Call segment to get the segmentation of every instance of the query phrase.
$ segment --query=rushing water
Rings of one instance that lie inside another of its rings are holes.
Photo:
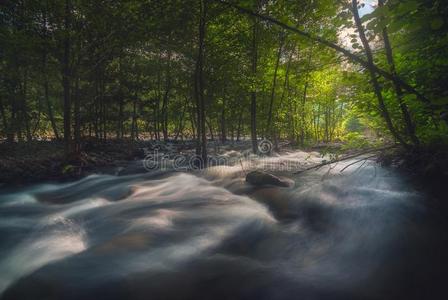
[[[371,163],[354,165],[341,173],[342,163],[328,173],[328,169],[307,172],[293,177],[296,183],[294,188],[252,187],[245,184],[241,166],[227,167],[214,167],[202,172],[162,172],[126,176],[94,175],[73,183],[33,185],[27,188],[7,189],[0,195],[0,292],[4,299],[435,299],[444,292],[448,251],[445,219],[425,206],[426,196],[417,192],[397,174]],[[273,164],[281,162],[281,157],[272,160]]]

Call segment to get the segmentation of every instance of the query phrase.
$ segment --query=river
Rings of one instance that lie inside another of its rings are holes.
[[[447,223],[442,214],[426,205],[429,195],[415,189],[406,176],[371,162],[360,162],[340,172],[352,160],[336,165],[329,173],[327,167],[294,175],[284,172],[296,182],[293,188],[253,187],[244,182],[244,170],[241,165],[212,167],[204,171],[179,172],[165,171],[117,176],[113,175],[93,175],[71,183],[45,183],[21,187],[3,188],[0,195],[0,291],[2,299],[435,299],[445,291],[448,256]],[[281,165],[283,160],[300,157],[296,152],[273,159],[272,163]]]

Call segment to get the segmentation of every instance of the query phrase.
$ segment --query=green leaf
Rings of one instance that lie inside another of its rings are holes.
[[[68,164],[64,166],[62,170],[62,173],[65,174],[72,172],[74,168],[72,165]]]
[[[364,22],[372,19],[372,17],[373,19],[375,15],[372,13],[368,13],[370,14],[365,14],[365,15],[361,17],[361,21]]]
[[[436,30],[440,29],[443,26],[444,22],[442,18],[438,17],[431,21],[430,25],[431,27],[431,29]]]
[[[412,1],[407,3],[407,8],[408,12],[411,12],[417,10],[419,5],[417,1]]]
[[[438,105],[447,105],[448,103],[448,97],[441,97],[443,98],[439,98],[432,101],[433,104]]]
[[[402,27],[406,25],[405,21],[401,20],[393,22],[388,26],[388,28],[389,32],[392,33],[399,31]]]

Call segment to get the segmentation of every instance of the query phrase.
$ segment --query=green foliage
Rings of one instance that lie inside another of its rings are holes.
[[[62,174],[69,174],[73,172],[74,170],[74,166],[70,164],[67,164],[63,166],[62,170]]]
[[[79,119],[81,136],[162,138],[164,133],[170,138],[193,138],[197,131],[197,77],[199,8],[198,1],[189,0],[109,1],[90,1],[70,0],[70,26],[66,28],[65,1],[34,1],[6,1],[2,7],[0,33],[0,136],[12,140],[46,138],[58,130],[61,137],[63,125],[62,77],[64,46],[69,37],[69,61],[73,124],[75,117],[75,106],[79,105]],[[254,40],[255,18],[223,6],[217,1],[205,1],[207,7],[203,73],[207,134],[224,137],[249,136],[251,125],[249,110],[252,92],[256,95],[256,123],[259,135],[268,136],[273,131],[281,138],[290,139],[301,146],[343,140],[350,147],[363,147],[367,140],[362,133],[373,139],[393,141],[372,89],[368,72],[331,49],[265,21],[257,21],[257,32]],[[447,110],[448,54],[446,50],[448,44],[447,7],[440,1],[406,0],[388,0],[383,7],[375,7],[371,13],[361,17],[372,49],[376,66],[391,73],[390,64],[385,55],[383,29],[388,31],[397,76],[430,99],[431,106],[424,104],[417,97],[405,92],[400,98],[392,81],[380,77],[379,82],[385,105],[400,136],[410,142],[400,103],[405,104],[408,109],[418,137],[425,143],[447,139],[445,122],[441,117]],[[334,43],[341,42],[343,31],[347,30],[347,46],[364,60],[365,52],[353,24],[351,11],[340,2],[330,1],[265,1],[246,0],[232,2],[248,9],[259,11],[291,26]],[[272,111],[272,130],[268,126],[268,111]],[[282,47],[277,71],[277,52]]]
[[[365,127],[358,118],[352,115],[350,116],[348,116],[343,125],[344,127],[344,131],[348,133],[355,132],[359,133],[363,131],[365,128]]]
[[[367,148],[371,146],[371,144],[366,137],[362,134],[358,132],[348,132],[343,138],[344,144],[342,147],[343,150],[356,149],[360,149]]]

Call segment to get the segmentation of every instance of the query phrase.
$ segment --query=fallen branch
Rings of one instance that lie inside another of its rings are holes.
[[[340,174],[341,173],[346,169],[353,165],[362,161],[365,161],[378,155],[375,155],[377,154],[373,155],[372,155],[361,159],[347,165],[342,169],[340,170]]]
[[[299,174],[313,169],[317,169],[323,166],[328,165],[339,162],[355,158],[369,153],[383,151],[391,149],[397,147],[397,145],[392,145],[384,147],[375,149],[370,149],[359,152],[355,154],[350,155],[340,158],[318,164],[314,166],[301,170],[295,172],[292,174]],[[377,155],[373,155],[367,158],[364,158],[360,161],[374,157]]]

